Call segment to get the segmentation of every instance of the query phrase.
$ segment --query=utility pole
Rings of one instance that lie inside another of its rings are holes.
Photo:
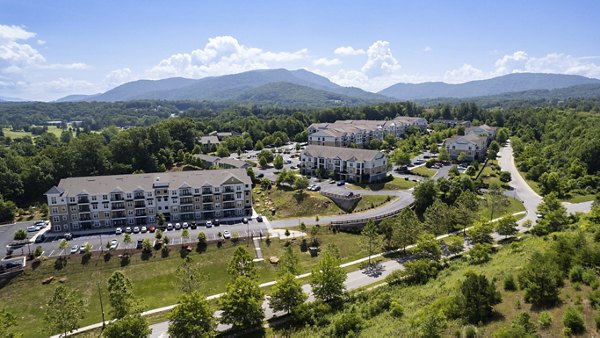
[[[102,296],[99,284],[99,282],[97,282],[97,286],[99,295],[101,309],[102,319],[102,330],[104,330],[105,326],[105,315],[104,311],[103,306]]]

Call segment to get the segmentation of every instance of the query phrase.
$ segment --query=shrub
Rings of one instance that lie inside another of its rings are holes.
[[[372,300],[367,303],[366,304],[362,311],[363,316],[366,319],[376,316],[381,313],[388,310],[391,304],[391,299],[388,293],[384,294],[381,294],[377,296]]]
[[[600,313],[596,313],[594,316],[595,326],[596,324],[596,330],[600,330]]]
[[[404,310],[402,306],[399,302],[395,301],[392,301],[390,305],[390,312],[392,316],[396,318],[400,318],[403,316]]]
[[[582,277],[582,282],[587,285],[591,285],[598,280],[596,273],[595,274],[594,270],[588,268],[584,270],[581,277]]]
[[[544,311],[542,312],[541,312],[538,320],[539,326],[544,329],[545,329],[551,326],[552,322],[552,318],[548,311]]]
[[[344,312],[340,315],[335,317],[332,322],[332,330],[333,336],[340,337],[344,337],[348,335],[348,333],[360,331],[362,324],[363,320],[358,314],[351,312]]]
[[[473,247],[469,252],[467,256],[468,258],[468,262],[475,265],[482,264],[488,262],[491,258],[491,253],[492,249],[491,245],[487,244],[483,244],[477,243]]]
[[[460,335],[461,338],[476,338],[478,335],[478,328],[472,325],[467,325],[462,328]]]
[[[582,315],[576,308],[572,307],[568,307],[564,313],[563,318],[563,323],[566,329],[573,333],[577,334],[583,332],[585,329],[585,327]]]
[[[598,289],[591,291],[588,295],[588,297],[592,306],[597,307],[599,307],[600,305],[600,289]]]
[[[572,267],[569,272],[569,279],[573,282],[582,282],[583,280],[583,275],[584,271],[583,267],[579,265],[576,265]]]
[[[512,327],[521,327],[527,333],[534,333],[536,330],[535,324],[531,321],[531,316],[526,312],[522,312],[517,315],[517,316],[513,321],[512,325],[514,326]]]
[[[517,287],[516,288],[516,283],[513,275],[509,273],[509,274],[504,275],[503,284],[504,290],[509,291],[515,291]]]

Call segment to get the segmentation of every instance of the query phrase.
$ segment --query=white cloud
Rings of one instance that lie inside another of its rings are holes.
[[[210,39],[203,49],[197,49],[187,53],[181,53],[175,54],[161,61],[155,66],[147,71],[148,75],[155,78],[161,78],[167,76],[175,76],[200,77],[229,74],[237,73],[255,69],[262,69],[269,68],[272,63],[282,63],[300,60],[306,58],[308,54],[308,49],[303,49],[293,52],[279,52],[265,51],[261,49],[240,44],[234,37],[228,36],[218,36]]]
[[[368,58],[366,63],[361,69],[361,71],[370,77],[376,77],[393,73],[399,70],[400,66],[392,54],[389,42],[380,40],[374,43],[368,48],[367,53]]]
[[[324,58],[320,58],[318,59],[313,61],[313,64],[317,66],[333,66],[340,65],[342,62],[338,59],[337,58],[331,59]]]
[[[465,64],[457,69],[446,71],[443,77],[443,81],[450,83],[462,83],[475,80],[483,79],[490,76],[488,74],[481,70],[469,64]]]
[[[116,69],[110,72],[105,76],[104,83],[107,88],[112,88],[127,82],[134,80],[131,69],[129,68],[119,68],[121,69]]]
[[[339,55],[346,56],[350,56],[361,55],[366,54],[365,50],[361,49],[356,49],[350,46],[341,46],[343,47],[339,47],[334,50],[334,54]]]
[[[427,46],[422,50],[425,52],[430,52],[432,51],[432,47],[428,46]]]
[[[0,39],[11,40],[11,41],[22,40],[27,40],[37,35],[35,33],[26,31],[23,27],[12,25],[0,25]]]
[[[44,40],[38,39],[37,42],[37,44],[41,45],[45,45],[46,43],[46,41]]]
[[[517,51],[512,54],[506,55],[496,61],[495,65],[494,74],[501,75],[510,73],[527,72],[553,73],[581,75],[591,77],[600,77],[600,66],[592,62],[588,62],[593,58],[583,58],[561,53],[550,53],[541,57],[537,57],[529,56],[525,51]]]

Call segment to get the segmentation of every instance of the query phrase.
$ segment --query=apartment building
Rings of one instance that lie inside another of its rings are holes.
[[[70,232],[82,230],[128,226],[156,225],[158,215],[162,213],[167,221],[198,221],[219,218],[241,218],[252,214],[251,180],[245,169],[229,169],[227,170],[191,171],[123,175],[80,177],[65,178],[46,192],[53,232]]]
[[[316,176],[320,173],[321,176],[329,176],[333,175],[336,179],[358,182],[375,182],[385,178],[388,170],[388,164],[387,157],[381,152],[374,150],[347,148],[313,145],[308,145],[303,151],[300,156],[300,167],[302,174]]]
[[[384,137],[389,134],[393,135],[396,138],[400,138],[405,134],[408,127],[413,126],[420,128],[423,132],[427,127],[427,120],[423,118],[400,116],[392,120],[383,121],[369,120],[342,120],[331,123],[317,123],[313,124],[308,127],[308,143],[312,145],[317,145],[337,147],[347,147],[354,146],[360,148],[368,148],[371,141],[375,139],[383,141]]]
[[[468,134],[463,136],[456,136],[446,139],[445,144],[446,149],[448,152],[451,159],[456,160],[461,153],[465,153],[468,161],[478,160],[479,161],[483,160],[486,156],[487,146],[487,138],[484,136],[473,134]]]
[[[484,136],[486,137],[488,142],[489,142],[495,138],[497,127],[493,127],[486,125],[488,124],[483,124],[483,125],[466,128],[465,133],[466,135],[471,134],[475,135]]]

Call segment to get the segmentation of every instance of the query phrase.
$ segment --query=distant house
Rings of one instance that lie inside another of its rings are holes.
[[[489,126],[486,124],[483,125],[470,127],[465,130],[465,135],[471,134],[476,135],[484,136],[486,137],[488,142],[489,142],[494,139],[496,134],[497,129],[498,128]]]
[[[61,126],[63,122],[59,120],[54,120],[50,121],[47,121],[46,124],[52,126],[60,127]]]
[[[239,133],[234,131],[222,132],[212,131],[214,132],[209,133],[208,136],[215,136],[220,140],[222,141],[225,138],[233,136],[237,136],[240,135]]]
[[[217,167],[225,169],[245,169],[251,166],[250,164],[244,161],[239,160],[231,158],[223,158],[215,156],[200,154],[198,154],[193,157],[199,158],[203,163],[204,167]]]
[[[451,120],[439,119],[433,121],[433,124],[442,124],[448,127],[464,126],[466,128],[471,127],[471,123],[470,121],[456,120]]]
[[[199,141],[204,152],[209,152],[214,151],[214,150],[220,143],[220,142],[217,136],[202,136]]]
[[[462,136],[455,136],[445,140],[445,146],[451,159],[456,160],[461,153],[465,153],[468,161],[480,160],[485,159],[487,147],[487,137],[474,134],[469,134]]]
[[[301,162],[300,166],[302,174],[309,175],[317,175],[319,170],[324,175],[332,172],[337,179],[359,182],[374,182],[382,180],[386,177],[388,169],[387,157],[382,153],[375,150],[344,148],[314,145],[309,145],[300,155]]]

